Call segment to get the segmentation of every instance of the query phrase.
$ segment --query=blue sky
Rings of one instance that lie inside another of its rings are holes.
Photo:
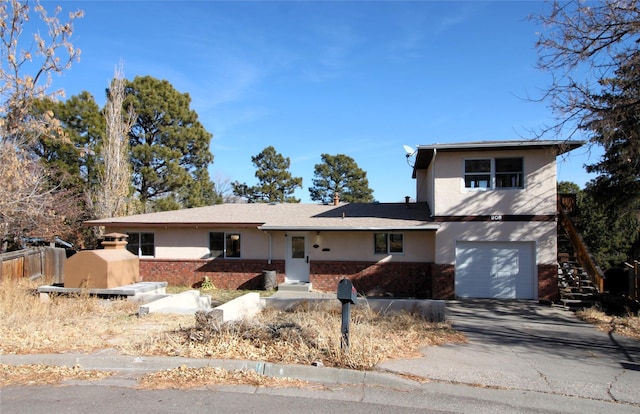
[[[308,188],[312,186],[313,170],[322,153],[350,155],[366,173],[376,201],[397,202],[415,194],[415,183],[402,146],[480,140],[529,139],[533,130],[552,120],[546,104],[527,101],[526,96],[537,96],[550,78],[535,68],[537,26],[526,17],[543,10],[543,1],[448,1],[351,1],[318,2],[310,1],[93,1],[89,2],[47,1],[44,6],[62,5],[64,11],[82,8],[86,15],[76,22],[73,41],[82,50],[81,61],[60,77],[54,78],[54,87],[62,87],[68,97],[87,90],[103,106],[104,92],[119,62],[123,63],[126,79],[148,75],[169,81],[179,92],[188,93],[204,127],[214,135],[210,146],[215,159],[210,171],[212,178],[256,184],[251,158],[270,145],[291,161],[291,174],[303,177],[303,187],[294,194],[304,202],[310,202]],[[558,160],[558,178],[583,185],[590,179],[582,165],[595,161],[597,152],[579,149]]]

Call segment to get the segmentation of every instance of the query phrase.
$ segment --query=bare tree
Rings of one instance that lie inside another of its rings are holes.
[[[10,140],[17,144],[25,144],[24,140],[33,139],[40,133],[48,132],[59,126],[53,118],[53,114],[49,112],[38,118],[33,118],[31,108],[36,100],[44,98],[57,98],[65,95],[63,90],[50,90],[53,75],[61,73],[71,67],[72,63],[79,60],[80,50],[74,47],[70,41],[73,30],[73,20],[83,16],[83,11],[70,12],[67,22],[62,22],[58,17],[62,10],[58,5],[51,17],[37,0],[32,10],[27,1],[10,0],[0,3],[0,35],[2,64],[0,68],[0,114],[2,118],[0,141]],[[32,39],[24,38],[23,31],[32,13],[37,15],[48,29],[48,38],[44,38],[38,32],[34,33]]]
[[[61,73],[79,58],[80,51],[71,44],[70,40],[73,30],[73,20],[82,17],[82,11],[71,12],[66,23],[57,18],[62,9],[58,6],[51,17],[37,0],[31,10],[29,3],[11,0],[0,3],[0,175],[4,183],[0,188],[0,240],[5,250],[8,234],[17,234],[39,225],[41,234],[49,226],[45,223],[51,219],[52,192],[49,186],[46,172],[42,168],[38,160],[29,153],[28,146],[44,133],[63,138],[62,131],[52,112],[47,112],[37,117],[33,115],[32,106],[37,99],[54,98],[64,95],[61,90],[49,91],[53,74]],[[37,15],[48,29],[47,39],[36,32],[31,39],[24,37],[23,31],[32,14]]]
[[[602,147],[604,153],[597,162],[585,166],[587,171],[597,173],[597,177],[585,186],[584,219],[580,225],[581,231],[593,250],[612,264],[620,264],[640,235],[640,4],[637,0],[609,0],[591,1],[574,0],[567,2],[552,2],[548,14],[533,18],[544,26],[537,45],[539,52],[538,67],[552,74],[552,81],[545,91],[543,99],[548,101],[556,116],[554,123],[543,127],[539,135],[551,134],[565,139],[579,133],[588,139],[589,144]]]
[[[52,192],[47,189],[47,176],[38,162],[27,157],[24,151],[9,143],[0,141],[0,174],[2,181],[0,188],[0,252],[6,251],[9,241],[9,235],[16,235],[22,233],[23,229],[33,228],[37,226],[41,228],[40,232],[45,233],[43,227],[49,227],[44,223],[50,219]]]
[[[126,214],[131,186],[131,168],[129,158],[129,151],[128,134],[135,120],[136,116],[133,110],[130,106],[127,113],[123,113],[123,104],[126,96],[125,89],[126,83],[121,62],[114,72],[114,77],[107,92],[107,101],[104,114],[106,122],[106,136],[102,146],[99,164],[98,182],[92,197],[94,214],[98,218],[107,218]]]
[[[605,0],[597,2],[575,0],[567,2],[552,1],[548,13],[530,17],[541,25],[540,37],[536,44],[539,54],[537,66],[551,75],[552,79],[548,87],[544,89],[540,100],[548,102],[555,115],[555,122],[542,128],[540,135],[553,135],[563,137],[570,137],[588,128],[594,117],[602,108],[602,104],[595,99],[603,90],[621,67],[627,65],[638,58],[638,47],[640,40],[640,4],[635,0]]]
[[[231,180],[227,177],[223,176],[221,173],[217,173],[215,176],[213,181],[215,193],[222,203],[239,203],[243,202],[242,198],[237,196],[233,194],[233,189],[231,184]]]

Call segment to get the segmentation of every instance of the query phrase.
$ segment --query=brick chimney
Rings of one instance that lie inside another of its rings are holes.
[[[335,192],[337,193],[334,193],[334,202],[333,204],[334,206],[338,206],[340,202],[340,198],[339,193]]]

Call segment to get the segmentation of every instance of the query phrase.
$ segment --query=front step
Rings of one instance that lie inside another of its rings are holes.
[[[311,283],[307,282],[287,282],[278,285],[278,291],[301,292],[310,292],[312,287]]]
[[[597,300],[571,299],[561,299],[560,301],[565,308],[572,311],[577,311],[591,308],[599,302]]]

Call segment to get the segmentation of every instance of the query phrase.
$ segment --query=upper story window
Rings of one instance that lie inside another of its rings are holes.
[[[151,257],[155,256],[155,250],[154,233],[140,232],[127,232],[128,237],[127,250],[136,255],[140,257],[146,256]]]
[[[374,233],[374,248],[375,254],[399,254],[403,253],[403,235],[400,233]]]
[[[523,158],[495,158],[495,188],[524,188]]]
[[[472,160],[465,160],[465,188],[490,188],[491,180],[491,159],[474,159]]]
[[[210,257],[218,258],[239,258],[241,250],[241,237],[240,233],[214,232],[209,232],[209,239]]]
[[[470,189],[482,189],[511,188],[522,189],[524,186],[523,157],[513,157],[511,158],[469,159],[464,161],[464,180],[465,188]]]

